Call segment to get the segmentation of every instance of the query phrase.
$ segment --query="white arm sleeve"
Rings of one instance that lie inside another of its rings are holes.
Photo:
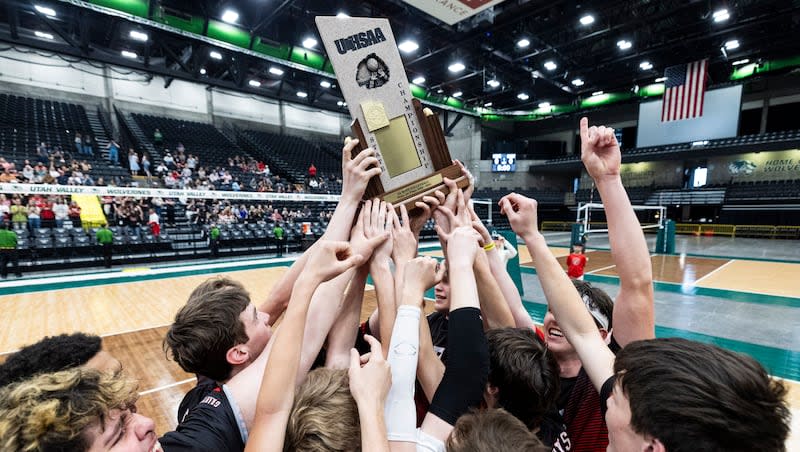
[[[385,416],[388,440],[393,441],[415,442],[417,438],[416,425],[416,410],[414,400],[414,389],[418,359],[420,308],[413,306],[401,305],[398,310],[392,333],[388,355],[388,362],[391,366],[392,384],[385,405]]]
[[[417,430],[416,448],[417,452],[446,452],[446,447],[444,442],[426,433],[420,429]]]

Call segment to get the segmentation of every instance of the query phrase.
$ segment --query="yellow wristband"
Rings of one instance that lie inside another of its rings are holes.
[[[488,244],[483,246],[483,248],[485,251],[489,251],[495,248],[495,244],[493,241]]]

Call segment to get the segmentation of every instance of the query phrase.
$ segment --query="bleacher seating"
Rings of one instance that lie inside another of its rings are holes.
[[[725,188],[702,188],[700,189],[663,189],[652,192],[645,203],[647,205],[722,205],[725,199]]]
[[[622,159],[623,163],[660,159],[675,159],[685,157],[695,157],[700,150],[706,158],[713,155],[725,155],[739,152],[779,150],[800,146],[800,130],[791,130],[739,136],[729,138],[709,140],[702,142],[689,142],[666,145],[635,148],[622,150]],[[535,166],[571,166],[580,164],[580,153],[568,156],[550,159]]]
[[[651,187],[637,187],[625,187],[630,200],[633,205],[644,205],[653,190]],[[591,201],[597,203],[601,202],[599,195],[595,190],[594,196],[591,196],[592,189],[581,189],[577,191],[575,196],[576,202],[587,203]]]
[[[273,134],[268,132],[251,130],[239,130],[240,136],[254,148],[253,153],[259,158],[266,160],[272,169],[286,176],[295,183],[301,183],[305,181],[309,166],[313,163],[317,170],[318,176],[341,175],[341,159],[334,150],[338,145],[326,142],[313,142],[297,136]]]
[[[0,149],[13,159],[26,158],[35,154],[36,148],[41,142],[45,142],[52,146],[59,146],[65,151],[75,153],[74,138],[76,132],[84,133],[91,131],[84,107],[78,105],[61,102],[24,97],[6,94],[0,94]]]
[[[199,156],[201,166],[211,169],[217,166],[228,168],[228,159],[236,155],[247,157],[246,153],[235,143],[230,140],[211,124],[183,120],[172,118],[133,113],[133,117],[151,144],[156,127],[163,133],[163,145],[156,151],[160,152],[159,160],[164,157],[163,149],[169,149],[174,156],[178,146],[181,142],[186,149],[185,153]]]
[[[84,107],[80,105],[55,101],[4,94],[0,94],[0,155],[15,164],[18,171],[22,169],[26,159],[35,163],[37,147],[43,142],[52,148],[60,147],[66,157],[89,161],[93,167],[91,175],[95,180],[102,176],[106,182],[116,179],[119,184],[125,184],[130,180],[126,172],[118,167],[110,166],[105,159],[100,158],[102,150],[97,148],[98,142],[105,141],[105,136],[98,135],[93,130]],[[74,144],[75,132],[94,135],[95,140],[94,159],[77,153]]]
[[[731,203],[736,204],[766,201],[774,202],[789,201],[800,201],[800,179],[795,180],[755,181],[733,183],[728,186],[726,199],[726,203]]]

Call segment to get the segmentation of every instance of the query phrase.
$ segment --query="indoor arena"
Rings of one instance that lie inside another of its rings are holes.
[[[0,451],[385,451],[558,452],[800,451],[800,45],[799,1],[485,0],[4,0],[0,9],[0,277]]]

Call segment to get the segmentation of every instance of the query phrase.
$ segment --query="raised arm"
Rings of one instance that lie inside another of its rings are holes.
[[[608,223],[609,239],[613,261],[620,278],[620,290],[614,304],[613,317],[613,337],[620,346],[624,346],[633,341],[654,338],[654,293],[651,260],[644,235],[639,222],[632,207],[620,177],[621,153],[613,128],[588,126],[588,119],[584,117],[580,120],[581,158],[589,174],[593,178],[603,203]]]
[[[443,442],[447,439],[458,417],[481,402],[488,374],[488,349],[481,319],[477,288],[473,270],[474,262],[479,251],[479,234],[470,226],[460,226],[445,234],[437,225],[437,232],[447,243],[448,268],[451,291],[450,298],[451,302],[448,331],[448,361],[446,369],[421,428],[422,433]],[[454,216],[459,224],[470,224],[470,215],[462,192],[458,191]]]
[[[364,150],[351,160],[351,153],[354,147],[358,144],[358,140],[347,140],[342,150],[342,164],[343,180],[341,197],[326,230],[321,239],[347,241],[353,221],[368,182],[372,177],[381,174],[381,169],[377,167],[378,161],[374,156],[375,152],[371,149]],[[305,257],[309,249],[290,268],[272,290],[266,300],[260,305],[259,309],[270,314],[271,323],[277,320],[285,309],[290,297],[292,288],[300,273],[304,271],[307,262]]]
[[[377,269],[373,277],[378,295],[378,305],[382,304],[382,299],[387,298],[386,292],[393,293],[394,286],[388,263],[391,253],[392,243],[387,225],[386,204],[377,200],[371,201],[366,201],[361,210],[358,221],[351,231],[351,243],[358,252],[365,254],[371,254],[369,261],[357,269],[347,289],[343,311],[333,326],[328,337],[328,346],[326,367],[346,368],[349,362],[349,352],[355,342],[360,318],[365,285],[370,269],[376,266],[376,262],[383,262],[383,266],[388,273],[388,282]],[[365,245],[370,239],[381,240],[380,244],[374,250],[365,250]],[[387,299],[394,311],[393,296]]]
[[[496,246],[490,247],[485,252],[489,267],[494,278],[513,319],[513,326],[534,329],[535,325],[527,310],[524,308],[520,294],[515,284],[508,273],[507,266],[501,253]],[[481,235],[481,245],[487,245],[492,242],[491,235],[477,215],[471,207],[470,210],[473,228]]]
[[[441,280],[444,272],[441,267],[437,269],[438,264],[436,260],[430,257],[418,257],[407,263],[405,276],[402,282],[402,295],[391,337],[388,358],[392,372],[392,384],[385,407],[388,436],[394,451],[405,450],[414,450],[413,444],[416,440],[416,411],[414,401],[415,374],[417,369],[420,345],[419,338],[419,324],[421,316],[421,305],[424,292]]]
[[[381,174],[381,170],[378,166],[378,161],[375,155],[375,151],[369,148],[362,151],[351,159],[351,151],[358,143],[358,139],[346,139],[342,152],[342,166],[343,180],[341,197],[323,237],[328,240],[347,240],[358,207],[363,196],[368,182],[373,177]]]
[[[373,336],[366,335],[365,340],[370,344],[371,350],[367,363],[362,366],[358,352],[352,348],[350,352],[349,387],[357,406],[360,421],[361,433],[361,451],[386,452],[390,451],[384,414],[385,401],[391,385],[391,368],[382,353],[381,345]]]
[[[549,250],[543,236],[538,230],[536,201],[517,194],[513,193],[502,198],[500,202],[501,213],[507,216],[514,231],[524,239],[534,260],[539,280],[550,308],[553,312],[569,342],[573,345],[578,353],[585,369],[595,387],[599,391],[602,385],[613,373],[614,356],[603,340],[591,316],[577,291],[557,260]]]
[[[294,397],[293,385],[300,361],[306,318],[312,295],[319,284],[364,261],[363,256],[350,254],[350,245],[345,242],[322,242],[309,258],[309,269],[297,279],[287,311],[280,329],[275,333],[274,344],[274,351],[270,354],[258,393],[254,423],[246,448],[249,451],[282,451],[285,432]]]

